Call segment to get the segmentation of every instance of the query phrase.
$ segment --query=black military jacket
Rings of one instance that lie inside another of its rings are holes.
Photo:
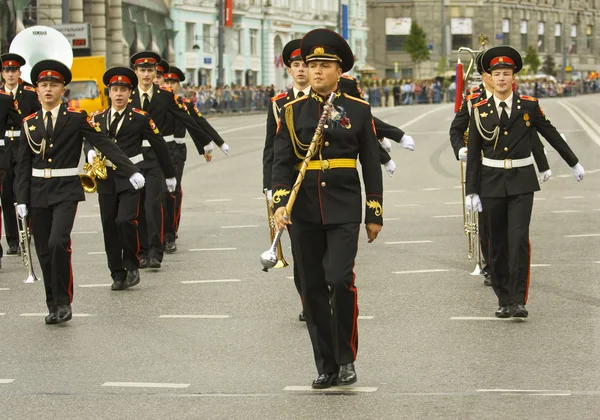
[[[512,169],[494,168],[482,165],[481,156],[496,160],[513,159],[521,159],[529,157],[532,152],[532,132],[537,130],[557,151],[570,167],[578,164],[578,159],[570,148],[544,114],[536,98],[513,95],[510,118],[506,127],[501,127],[498,111],[494,100],[483,100],[474,105],[469,130],[466,178],[466,194],[478,194],[482,197],[504,197],[533,192],[540,189],[534,165]],[[476,126],[477,115],[481,122],[483,132],[492,132],[496,127],[500,127],[499,134],[497,141],[485,141]]]
[[[138,168],[130,162],[128,158],[110,138],[101,132],[87,115],[85,111],[67,107],[61,105],[53,130],[55,136],[45,144],[45,150],[39,154],[33,151],[29,142],[29,137],[37,152],[43,139],[47,138],[45,127],[43,109],[23,120],[23,125],[20,141],[22,146],[19,150],[19,160],[16,172],[17,180],[16,196],[18,204],[26,204],[32,207],[48,207],[66,201],[84,201],[85,197],[81,182],[78,176],[43,178],[32,176],[32,168],[41,169],[65,169],[78,167],[81,155],[83,139],[87,140],[117,166],[117,171],[128,177],[137,172]]]
[[[277,131],[277,129],[280,111],[284,106],[287,103],[294,99],[294,93],[293,89],[289,90],[271,98],[271,103],[268,109],[267,117],[265,145],[263,152],[263,189],[270,189],[272,185],[272,171],[274,147],[274,142]]]
[[[35,88],[24,83],[20,83],[17,88],[16,98],[14,98],[16,106],[20,112],[20,114],[17,118],[11,119],[11,122],[4,129],[8,131],[19,131],[21,127],[22,118],[38,111],[41,107],[36,90]],[[14,164],[18,155],[19,137],[16,137],[5,135],[6,150],[11,152],[11,158]]]
[[[382,174],[379,161],[379,143],[376,136],[370,107],[368,103],[337,91],[333,104],[335,108],[335,115],[329,118],[325,126],[320,144],[312,160],[315,161],[340,158],[353,159],[359,158],[366,192],[366,207],[365,222],[383,224],[383,197]],[[362,201],[360,179],[356,168],[335,168],[333,169],[307,170],[293,209],[292,218],[320,224],[361,223]],[[286,104],[280,113],[279,127],[274,142],[274,154],[272,178],[273,202],[276,209],[287,204],[295,180],[296,165],[302,163],[314,134],[323,109],[325,99],[311,90],[309,94]]]
[[[144,139],[149,141],[166,179],[176,177],[174,165],[171,160],[166,142],[150,117],[146,112],[133,108],[130,104],[121,112],[125,113],[120,127],[113,142],[130,158],[142,154],[142,143]],[[108,176],[107,180],[97,180],[98,194],[113,194],[127,190],[134,189],[128,177],[109,167],[107,171]],[[108,135],[112,117],[110,108],[92,117],[96,126],[100,128],[101,132]],[[86,156],[93,147],[87,140],[84,146]],[[141,162],[136,165],[141,166]]]
[[[450,136],[451,144],[454,150],[454,154],[457,159],[459,151],[462,147],[466,147],[463,136],[469,125],[469,120],[471,115],[470,108],[479,102],[487,98],[487,91],[481,85],[475,89],[471,90],[472,93],[466,97],[462,104],[451,125],[450,132]],[[533,156],[539,172],[544,172],[550,169],[548,160],[545,153],[543,145],[536,130],[531,130],[532,150]]]
[[[12,99],[10,94],[4,92],[0,92],[0,139],[4,141],[5,145],[0,145],[0,170],[9,168],[10,164],[7,154],[10,142],[11,141],[4,136],[6,130],[10,125],[14,119],[20,119],[20,112],[15,107],[15,101]]]
[[[183,104],[177,100],[171,90],[154,84],[153,87],[153,95],[147,111],[164,137],[175,133],[175,127],[180,124],[185,126],[196,146],[199,154],[204,154],[204,146],[210,143],[210,138],[206,132],[200,128],[184,108]],[[144,162],[141,168],[148,168],[157,166],[157,161],[152,148],[144,148]],[[131,94],[130,102],[133,107],[137,109],[142,109],[141,103],[142,99],[139,87],[134,88]]]

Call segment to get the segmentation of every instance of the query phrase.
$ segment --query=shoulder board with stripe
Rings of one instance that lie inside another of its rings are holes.
[[[37,112],[34,113],[24,118],[23,121],[27,121],[33,118],[37,115]]]
[[[342,75],[343,78],[354,81],[357,80],[353,77],[348,75]]]
[[[370,105],[368,102],[358,98],[352,96],[345,93],[343,93],[344,97],[345,97],[354,101],[361,103],[365,105],[370,106]]]
[[[482,105],[487,104],[487,99],[485,99],[471,106],[474,108],[476,108]]]
[[[481,89],[480,86],[478,86],[468,89],[469,92],[472,93],[480,90]]]
[[[480,96],[480,94],[478,93],[474,93],[470,95],[469,94],[466,98],[466,101],[469,101],[476,98]]]
[[[163,90],[171,92],[173,92],[172,89],[165,86],[161,86],[160,89]]]
[[[520,95],[520,99],[526,100],[529,101],[535,101],[533,102],[537,101],[537,98],[529,96],[524,95]]]
[[[34,87],[25,85],[26,86],[23,86],[24,89],[28,91],[36,92],[36,89]]]
[[[274,102],[287,96],[287,92],[284,92],[271,98],[271,102]]]
[[[103,113],[107,111],[105,108],[104,110],[98,111],[96,111],[91,114],[90,115],[91,118],[95,118],[94,117]]]
[[[10,93],[8,93],[5,91],[0,91],[0,94],[8,96],[10,96]]]
[[[147,112],[136,108],[132,108],[133,113],[134,112],[145,116],[145,115],[149,115],[148,114]]]
[[[188,103],[192,103],[191,99],[183,97],[181,98],[183,102]]]
[[[67,111],[72,112],[78,113],[82,113],[85,111],[83,110],[78,108],[68,107],[67,106]]]
[[[308,99],[308,95],[305,95],[301,97],[287,103],[283,106],[286,108],[291,105],[307,99]]]

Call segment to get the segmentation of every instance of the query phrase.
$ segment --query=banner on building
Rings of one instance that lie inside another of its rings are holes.
[[[472,18],[451,18],[451,34],[456,35],[472,35]]]
[[[348,4],[347,0],[346,1],[342,0],[341,9],[342,7],[341,11],[342,23],[341,21],[342,36],[347,42],[349,38],[349,21]]]
[[[385,25],[386,35],[409,35],[410,31],[412,20],[411,18],[386,18]]]
[[[90,23],[79,23],[77,24],[71,24],[53,25],[52,27],[63,34],[67,39],[71,45],[73,49],[90,49],[91,38]]]
[[[225,9],[224,13],[225,17],[225,27],[232,27],[233,25],[233,0],[224,0],[224,5]]]

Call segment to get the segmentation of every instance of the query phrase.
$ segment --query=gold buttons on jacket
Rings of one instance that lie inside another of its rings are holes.
[[[52,148],[53,146],[53,144],[50,144],[49,147]]]
[[[326,182],[322,182],[321,185],[323,187],[327,186],[326,185]]]
[[[51,157],[50,159],[49,157],[48,162],[51,163],[52,161]]]
[[[504,150],[506,152],[510,149],[507,147],[505,147]]]
[[[324,146],[327,146],[325,147],[329,146],[329,142],[327,140],[324,144]]]
[[[509,134],[508,133],[506,130],[504,133],[505,136]]]

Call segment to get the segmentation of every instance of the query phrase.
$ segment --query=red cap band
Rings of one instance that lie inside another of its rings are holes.
[[[301,57],[301,50],[299,49],[297,49],[293,51],[290,56],[290,60],[300,57]]]
[[[163,67],[162,67],[159,65],[158,64],[156,68],[157,72],[164,73],[164,71]]]
[[[167,80],[175,80],[180,81],[180,79],[177,74],[173,73],[168,73],[164,75],[164,79]]]
[[[131,80],[128,78],[124,76],[120,76],[116,75],[118,76],[113,76],[109,81],[109,85],[116,84],[114,83],[126,84],[130,86],[132,86]]]
[[[21,66],[18,61],[10,60],[2,63],[2,66],[5,67],[15,67],[20,68]]]
[[[500,63],[505,63],[510,65],[515,66],[515,65],[514,61],[510,58],[506,56],[498,56],[500,57],[496,57],[490,61],[490,68]]]
[[[145,64],[156,64],[157,62],[157,60],[153,58],[140,58],[136,60],[135,59],[134,65]]]
[[[43,80],[50,79],[57,80],[64,83],[64,78],[62,74],[58,72],[51,70],[48,70],[41,72],[38,77],[38,82]]]

